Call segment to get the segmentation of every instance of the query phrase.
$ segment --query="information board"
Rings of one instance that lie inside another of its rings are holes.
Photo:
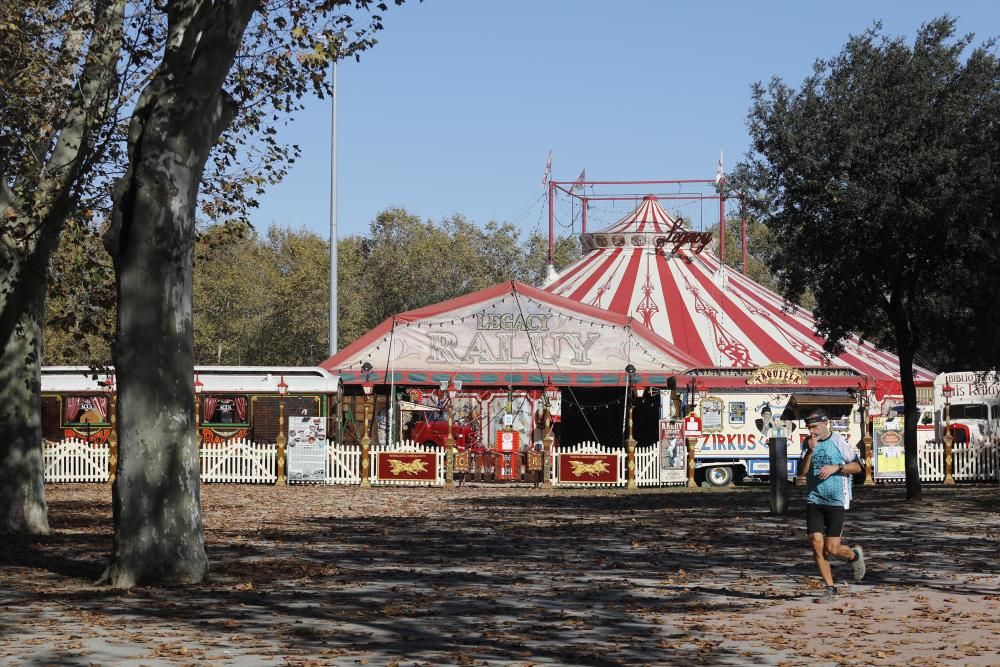
[[[886,427],[885,419],[873,419],[874,445],[874,470],[873,475],[876,480],[900,480],[905,479],[905,459],[903,439],[903,418],[890,420],[894,423],[890,428]]]
[[[287,475],[289,483],[300,482],[321,482],[325,480],[326,444],[325,417],[289,417],[288,422],[288,434],[286,455],[287,467]]]

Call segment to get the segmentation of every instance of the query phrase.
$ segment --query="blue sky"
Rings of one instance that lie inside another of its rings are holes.
[[[889,34],[912,36],[921,23],[946,12],[959,18],[959,33],[975,32],[978,40],[1000,33],[1000,2],[983,1],[696,2],[628,0],[609,2],[558,0],[412,0],[385,13],[385,27],[374,50],[339,66],[338,129],[338,237],[366,233],[370,222],[380,210],[396,205],[435,222],[458,212],[480,225],[492,219],[514,223],[525,233],[548,230],[541,178],[549,150],[553,155],[553,179],[572,180],[586,167],[589,180],[713,178],[720,150],[725,149],[727,170],[747,151],[749,141],[745,125],[752,83],[777,75],[795,86],[808,74],[815,59],[835,55],[850,35],[860,33],[880,18]],[[265,195],[252,221],[262,231],[272,225],[310,229],[325,237],[329,235],[330,101],[309,100],[307,109],[279,137],[302,146],[303,154],[284,182]],[[591,215],[593,229],[632,207],[622,203]],[[710,225],[718,218],[710,209],[686,212]]]

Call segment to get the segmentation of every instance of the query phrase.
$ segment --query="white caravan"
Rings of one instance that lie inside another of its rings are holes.
[[[943,373],[937,376],[934,383],[934,413],[937,437],[943,437],[946,421],[956,443],[968,443],[987,437],[1000,436],[1000,376],[995,372],[964,371]],[[950,386],[950,396],[946,401],[944,387]]]

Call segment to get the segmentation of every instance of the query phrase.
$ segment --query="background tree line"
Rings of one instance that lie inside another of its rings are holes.
[[[193,285],[195,359],[198,365],[313,365],[328,357],[329,248],[327,239],[308,230],[274,227],[262,232],[239,223],[208,227],[197,241]],[[338,240],[338,348],[343,348],[391,315],[442,301],[512,279],[541,286],[546,273],[547,239],[536,232],[525,236],[512,224],[491,221],[482,227],[457,214],[440,222],[424,220],[398,207],[379,212],[366,234],[350,235]],[[53,263],[44,336],[44,363],[48,365],[111,364],[111,344],[114,333],[114,288],[112,264],[98,237],[79,226],[70,225]],[[563,237],[556,244],[556,268],[562,268],[580,255],[578,238]]]

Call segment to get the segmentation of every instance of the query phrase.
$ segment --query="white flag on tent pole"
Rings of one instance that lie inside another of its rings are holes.
[[[546,163],[542,181],[543,188],[547,185],[551,178],[552,164],[552,152],[550,148],[548,155],[548,158]]]
[[[571,194],[578,189],[583,190],[584,185],[586,178],[585,167],[581,172],[578,178],[573,184],[570,189]]]
[[[717,186],[723,181],[724,177],[724,168],[723,151],[724,150],[720,149],[720,158],[717,167],[715,178],[715,183]]]

